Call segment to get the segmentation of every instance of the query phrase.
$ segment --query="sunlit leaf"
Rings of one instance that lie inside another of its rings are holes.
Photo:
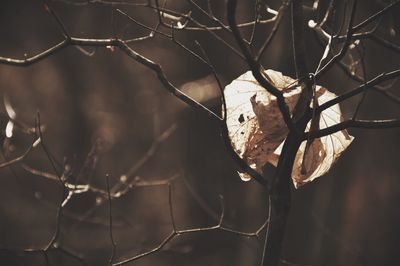
[[[327,173],[342,153],[350,144],[355,137],[350,136],[346,130],[342,130],[327,136],[314,140],[308,153],[305,160],[305,164],[309,166],[305,174],[301,174],[300,167],[301,169],[302,156],[305,146],[305,142],[303,142],[297,154],[292,176],[296,187],[297,187]],[[322,129],[334,125],[343,121],[339,104],[337,104],[321,112],[319,123],[319,128]],[[322,87],[318,86],[317,87],[318,104],[320,105],[336,97],[335,94]]]
[[[227,108],[227,123],[229,136],[234,149],[250,166],[260,173],[267,162],[277,166],[283,142],[287,136],[288,130],[278,106],[276,97],[267,92],[255,79],[250,71],[240,76],[225,88],[224,92]],[[296,187],[311,181],[327,172],[340,155],[354,139],[344,130],[313,141],[305,156],[306,141],[302,143],[296,157],[292,172],[292,179]],[[277,88],[282,91],[291,114],[300,96],[301,89],[292,78],[283,75],[278,71],[268,70],[264,72],[266,78]],[[335,105],[321,113],[319,124],[320,129],[339,123],[342,119],[339,105]],[[324,88],[316,86],[318,103],[321,104],[335,97],[335,95]],[[238,173],[244,181],[250,180],[250,176],[245,173]],[[302,163],[304,158],[306,162]]]

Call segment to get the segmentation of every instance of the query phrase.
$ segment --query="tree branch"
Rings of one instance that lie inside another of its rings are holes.
[[[350,128],[374,129],[379,129],[400,128],[400,119],[375,120],[356,120],[350,119],[329,127],[320,130],[314,131],[309,132],[304,134],[303,140],[309,139],[307,138],[313,139],[322,137],[327,136],[342,130]]]
[[[274,37],[281,23],[281,21],[289,5],[291,0],[284,0],[284,1],[278,11],[278,13],[276,16],[275,22],[273,27],[270,33],[267,38],[262,45],[256,57],[255,58],[256,61],[259,61],[266,49],[269,45]]]
[[[195,100],[178,89],[169,81],[160,65],[141,55],[129,47],[125,42],[118,38],[106,39],[88,39],[71,37],[63,41],[49,49],[37,55],[23,59],[16,59],[0,57],[0,63],[17,66],[28,66],[52,55],[68,46],[98,46],[103,47],[112,46],[117,47],[126,54],[137,62],[147,67],[153,71],[166,89],[172,94],[190,106],[205,113],[209,116],[220,121],[221,118],[205,106]]]
[[[349,22],[346,33],[346,37],[339,53],[338,53],[333,57],[331,59],[328,63],[323,66],[315,75],[315,79],[317,80],[325,73],[330,69],[331,69],[336,62],[341,60],[345,55],[351,42],[352,38],[353,35],[355,31],[353,27],[353,25],[355,17],[356,8],[358,0],[353,0],[353,4],[351,10],[350,19],[349,17]]]
[[[253,75],[260,85],[264,87],[266,90],[277,98],[278,106],[285,122],[289,129],[296,132],[297,130],[292,120],[288,107],[285,102],[282,92],[274,86],[263,76],[262,71],[262,66],[254,58],[242,37],[237,26],[235,15],[236,15],[236,10],[237,0],[228,0],[227,5],[227,16],[228,22],[231,28],[236,41],[245,57],[248,64]]]
[[[378,76],[354,89],[339,96],[331,100],[326,102],[318,107],[316,108],[317,113],[319,113],[328,108],[343,101],[361,93],[370,88],[384,81],[395,78],[395,77],[400,76],[400,69],[387,73],[383,73]]]
[[[306,56],[304,28],[304,22],[305,24],[303,13],[303,0],[294,0],[291,5],[292,5],[292,38],[294,55],[294,59],[297,78],[300,79],[304,78],[308,76],[308,69],[306,61],[307,56]]]

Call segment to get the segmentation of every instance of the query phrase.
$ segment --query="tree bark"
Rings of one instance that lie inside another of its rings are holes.
[[[292,182],[291,175],[294,162],[296,155],[301,143],[301,140],[295,132],[290,132],[285,142],[277,168],[273,180],[269,193],[270,197],[270,218],[266,236],[266,241],[264,247],[264,253],[262,266],[275,266],[279,265],[284,239],[287,222],[291,204],[291,186]]]

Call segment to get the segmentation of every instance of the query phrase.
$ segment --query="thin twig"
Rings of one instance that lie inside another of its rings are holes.
[[[172,226],[174,232],[176,232],[176,224],[174,214],[173,208],[172,195],[172,187],[171,183],[168,183],[167,188],[168,186],[168,203],[169,207],[170,219]]]
[[[169,196],[169,202],[171,222],[173,228],[171,232],[154,248],[129,258],[113,264],[113,266],[117,266],[124,265],[150,255],[162,249],[171,241],[175,238],[183,235],[203,232],[212,231],[218,230],[228,232],[241,237],[250,237],[258,239],[260,232],[267,226],[265,225],[269,223],[269,219],[255,232],[249,233],[235,230],[223,226],[223,221],[225,210],[223,202],[223,198],[224,197],[220,196],[221,210],[220,218],[218,224],[213,226],[187,229],[177,230],[174,219],[173,211],[171,207],[172,205],[172,191],[170,185],[168,190]]]
[[[321,105],[317,108],[317,112],[321,112],[326,109],[332,106],[361,93],[370,88],[384,81],[392,79],[398,76],[400,76],[400,69],[387,73],[383,73],[370,80],[364,84],[361,85],[329,101],[328,101]]]
[[[153,141],[151,145],[144,155],[137,161],[133,165],[126,173],[122,175],[121,179],[124,182],[119,182],[112,187],[111,190],[112,194],[121,193],[122,187],[127,187],[127,184],[129,184],[133,181],[135,176],[137,175],[139,170],[155,155],[161,143],[162,143],[172,135],[175,131],[177,127],[177,124],[173,124],[155,139]]]
[[[145,7],[149,5],[145,3],[137,3],[126,1],[98,0],[85,0],[81,1],[63,0],[51,0],[51,1],[64,3],[65,4],[76,6],[85,6],[91,4],[109,5],[114,6],[126,6]]]
[[[267,247],[269,243],[268,242],[269,230],[270,226],[269,225],[270,223],[267,224],[267,230],[266,228],[263,250],[262,254],[261,263],[262,266],[264,265],[265,257],[267,249],[268,248],[264,248]],[[272,217],[271,214],[272,207],[271,202],[271,198],[269,195],[268,200],[268,218],[270,221]]]
[[[57,176],[61,187],[62,187],[61,199],[60,200],[59,205],[57,209],[56,216],[56,221],[55,230],[52,236],[52,237],[44,249],[44,251],[48,251],[51,248],[55,247],[57,239],[58,239],[60,232],[60,228],[62,213],[63,208],[65,200],[66,199],[68,195],[68,191],[64,183],[64,181],[58,171],[45,144],[43,136],[41,129],[40,113],[38,111],[37,116],[37,126],[36,126],[39,137],[41,141],[41,146],[45,153],[53,168],[53,169]]]
[[[53,170],[59,178],[60,183],[61,183],[63,186],[64,182],[61,178],[61,174],[57,168],[56,166],[56,162],[51,154],[44,141],[42,132],[41,127],[42,129],[41,123],[40,114],[41,113],[37,112],[37,128],[36,126],[37,131],[40,141],[41,146],[47,157],[53,169]]]
[[[365,47],[364,47],[362,42],[360,42],[360,45],[357,45],[356,49],[360,58],[361,64],[361,68],[363,79],[363,80],[364,85],[367,80],[367,74],[366,69],[364,55],[365,57]],[[362,94],[362,95],[357,104],[352,117],[352,120],[355,120],[357,117],[359,111],[363,102],[364,102],[367,92],[368,91],[364,91]],[[363,50],[361,52],[359,47],[361,45]]]
[[[344,42],[342,45],[341,50],[326,63],[319,71],[315,73],[315,79],[317,80],[325,73],[330,69],[331,69],[336,62],[341,60],[345,55],[351,42],[352,38],[353,35],[355,31],[353,27],[353,25],[355,17],[356,9],[358,0],[353,0],[353,4],[351,10],[348,27],[347,26],[346,37]]]
[[[63,34],[63,35],[67,40],[69,37],[69,35],[67,31],[65,26],[62,21],[56,13],[51,7],[52,6],[48,5],[47,0],[43,0],[44,4],[45,10],[51,14],[51,15],[57,23],[57,24],[61,30]]]
[[[297,0],[292,2],[292,36],[293,48],[294,60],[296,72],[297,79],[302,79],[308,76],[308,69],[306,59],[307,58],[306,51],[305,43],[304,26],[305,21],[304,20],[302,4],[304,2],[301,0]]]
[[[109,259],[109,265],[112,265],[114,259],[117,246],[113,236],[113,227],[112,204],[110,192],[109,177],[109,175],[106,175],[106,187],[108,199],[109,223],[109,235],[112,246],[112,250],[111,255]]]
[[[262,46],[259,51],[255,57],[256,62],[257,61],[261,60],[260,59],[263,55],[265,51],[275,36],[277,31],[278,31],[282,19],[287,9],[290,4],[291,0],[284,0],[281,6],[278,11],[278,13],[275,20],[274,25],[270,33],[267,38],[262,45]]]
[[[7,167],[16,163],[23,161],[29,154],[33,149],[34,148],[38,146],[41,140],[39,137],[38,139],[33,142],[23,154],[15,158],[2,163],[0,163],[0,169],[6,167]]]
[[[270,83],[267,78],[266,79],[262,73],[262,66],[254,58],[242,37],[237,27],[236,18],[236,0],[228,0],[227,5],[227,14],[228,22],[231,28],[236,41],[244,55],[253,75],[260,85],[264,87],[266,90],[277,98],[278,106],[286,124],[290,130],[297,131],[295,126],[292,120],[288,107],[285,102],[282,92]]]
[[[58,44],[47,50],[32,57],[21,59],[16,59],[0,57],[0,63],[18,66],[28,66],[41,60],[53,54],[70,45],[87,46],[99,46],[103,47],[112,46],[118,47],[122,51],[137,62],[147,67],[156,73],[159,80],[169,92],[187,104],[206,113],[208,115],[220,121],[222,119],[208,108],[195,100],[178,89],[169,81],[160,65],[141,55],[132,49],[123,41],[119,39],[88,39],[71,37],[70,39],[66,39]]]
[[[396,81],[396,79],[394,79],[389,86],[385,86],[375,85],[374,86],[370,85],[369,86],[376,91],[380,93],[387,98],[395,103],[399,104],[400,102],[400,97],[396,95],[389,91],[388,92],[388,88],[392,87],[393,85]],[[354,72],[349,69],[348,65],[341,61],[337,62],[337,63],[339,67],[343,72],[345,75],[358,82],[364,83],[365,80]],[[332,39],[331,35],[327,33],[323,32],[324,31],[320,28],[314,27],[316,33],[317,33],[324,38]],[[372,38],[375,36],[371,34],[377,29],[378,23],[371,31],[367,32],[363,36],[367,36]],[[356,33],[353,37],[358,40],[362,41],[363,37],[362,39],[360,35],[357,35],[361,38],[356,38],[357,34]],[[321,40],[318,37],[317,39],[321,45],[323,45]],[[329,53],[331,54],[332,53],[329,48]],[[400,51],[400,47],[399,45],[399,50],[397,51]],[[326,49],[325,47],[325,51],[327,51]],[[317,71],[319,68],[318,66]]]
[[[351,119],[339,123],[329,127],[316,131],[312,131],[304,134],[303,139],[307,139],[308,138],[313,139],[322,137],[327,136],[342,130],[350,128],[374,129],[381,129],[400,128],[400,119],[373,120],[355,120]]]
[[[356,32],[368,25],[370,23],[378,19],[389,11],[394,7],[400,4],[400,0],[396,0],[398,1],[394,1],[390,4],[381,10],[377,12],[373,15],[353,27],[352,31],[355,32]]]
[[[195,43],[199,48],[209,67],[213,74],[214,78],[216,81],[221,95],[221,99],[223,110],[223,114],[222,119],[224,123],[226,123],[227,115],[226,117],[227,111],[226,102],[224,94],[224,89],[222,85],[222,83],[218,76],[215,68],[207,54],[201,44],[196,40]]]

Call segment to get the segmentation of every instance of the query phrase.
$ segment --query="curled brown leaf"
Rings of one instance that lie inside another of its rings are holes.
[[[266,163],[277,165],[283,143],[288,133],[288,129],[278,106],[277,99],[257,83],[250,70],[227,85],[224,92],[227,108],[226,112],[228,132],[234,149],[250,166],[260,173]],[[344,130],[313,141],[304,157],[306,142],[303,142],[296,156],[292,172],[292,178],[296,188],[326,173],[352,141],[352,137]],[[282,91],[290,113],[294,110],[301,92],[301,88],[294,79],[284,75],[280,72],[272,70],[266,70],[263,74],[275,87]],[[321,129],[343,121],[339,105],[335,105],[321,112],[319,123]],[[319,105],[337,96],[321,86],[315,86]],[[238,173],[243,180],[250,180],[250,176],[245,173]]]

